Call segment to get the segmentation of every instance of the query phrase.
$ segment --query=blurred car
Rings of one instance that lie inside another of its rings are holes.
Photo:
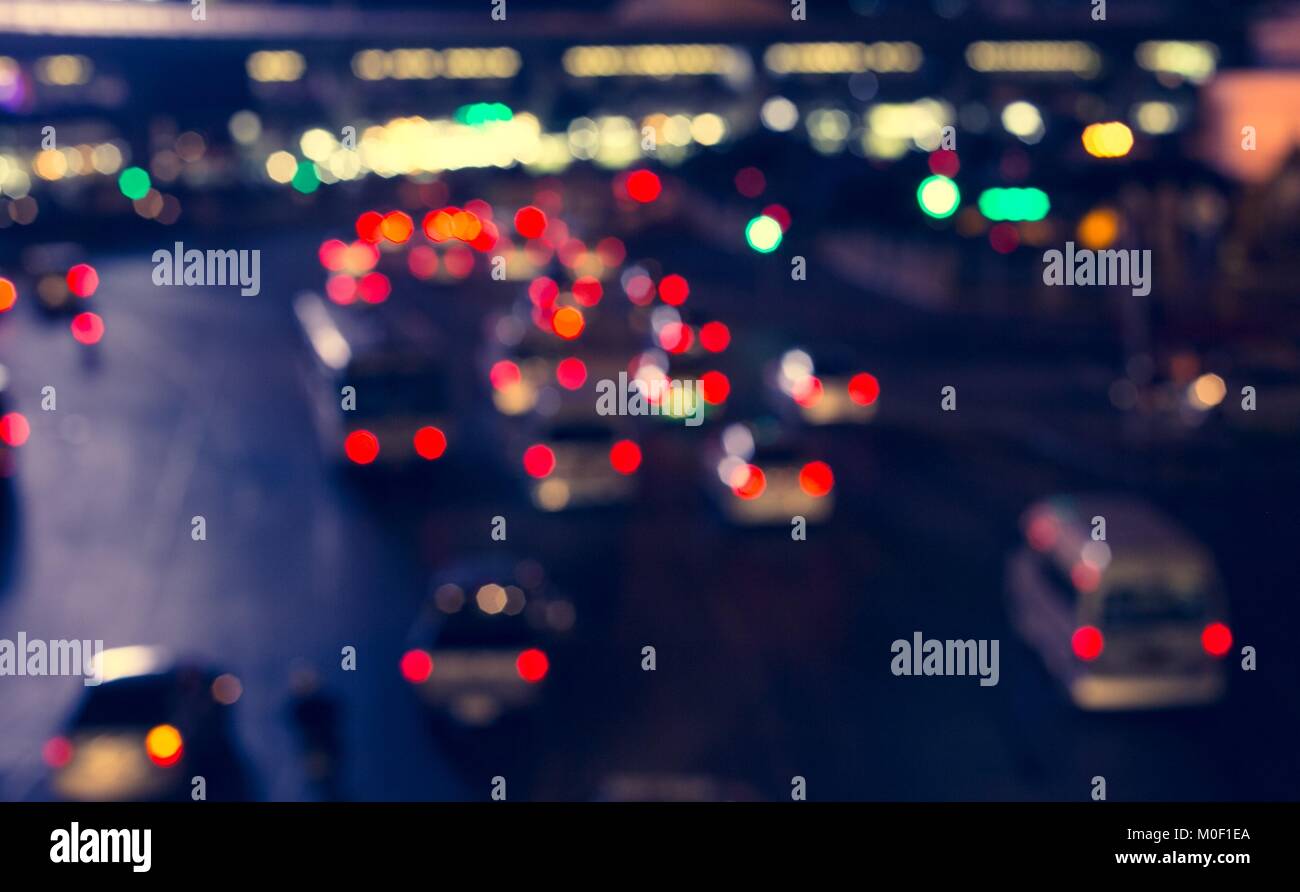
[[[538,703],[550,675],[555,645],[567,636],[575,623],[573,602],[549,590],[543,569],[534,561],[495,557],[464,561],[437,575],[408,635],[408,647],[399,661],[401,674],[438,719],[464,729],[483,729],[527,712]]]
[[[1061,497],[1033,503],[1022,516],[1024,543],[1009,559],[1007,573],[1009,605],[1014,627],[1066,689],[1076,705],[1085,710],[1126,710],[1212,703],[1226,690],[1223,660],[1233,645],[1219,578],[1209,551],[1154,507],[1134,499],[1119,496]],[[1093,539],[1094,518],[1104,518],[1106,539]]]
[[[46,742],[43,755],[51,771],[50,788],[57,798],[76,801],[152,801],[191,800],[195,776],[203,776],[208,800],[242,800],[250,797],[250,783],[232,733],[230,709],[242,690],[238,679],[206,665],[174,662],[165,650],[156,647],[134,646],[104,650],[97,658],[98,684],[87,687],[79,704],[58,735]]]
[[[834,511],[834,479],[832,470],[826,462],[813,459],[804,440],[796,431],[769,421],[755,423],[734,423],[726,426],[705,454],[704,482],[708,494],[730,522],[745,526],[788,525],[794,516],[802,516],[809,524],[827,520]]]
[[[642,461],[641,447],[633,440],[623,435],[623,426],[617,418],[598,415],[584,403],[584,410],[561,411],[550,417],[536,417],[512,439],[515,444],[511,450],[526,483],[531,501],[540,510],[551,512],[577,508],[607,506],[629,501],[637,492],[636,475]]]
[[[588,311],[586,326],[578,339],[569,342],[539,327],[531,317],[532,304],[520,304],[513,311],[489,317],[484,345],[478,356],[482,373],[491,386],[491,397],[496,410],[505,416],[520,416],[538,410],[544,413],[553,411],[559,402],[580,392],[589,393],[597,380],[616,378],[620,371],[626,371],[635,349],[624,325],[610,313]]]
[[[456,434],[447,371],[439,358],[441,338],[432,323],[417,310],[380,306],[334,307],[315,294],[303,293],[294,302],[295,314],[310,348],[311,359],[305,376],[312,400],[313,416],[324,455],[340,464],[365,465],[397,470],[442,458]],[[346,387],[352,387],[352,404],[345,404]]]
[[[26,249],[22,255],[23,268],[31,278],[38,308],[48,316],[76,313],[92,309],[91,302],[98,283],[98,275],[94,268],[80,261],[85,252],[81,245],[71,242],[51,242],[34,245]]]
[[[880,388],[875,376],[863,370],[846,349],[828,349],[818,352],[815,360],[809,352],[799,347],[785,352],[780,359],[769,366],[765,374],[765,388],[771,404],[781,416],[815,425],[848,424],[862,424],[874,419]]]
[[[721,354],[731,339],[729,330],[718,322],[699,324],[692,314],[671,306],[657,306],[649,313],[650,347],[634,360],[634,370],[637,378],[647,390],[659,384],[665,385],[680,382],[683,396],[681,405],[664,401],[656,418],[679,423],[683,417],[699,415],[704,421],[723,417],[731,391],[730,377],[722,370]]]
[[[15,449],[25,443],[29,434],[29,426],[26,417],[12,410],[10,402],[10,386],[8,369],[0,363],[0,482],[7,481],[15,473]]]

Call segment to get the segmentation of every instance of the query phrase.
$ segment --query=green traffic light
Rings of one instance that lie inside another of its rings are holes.
[[[750,220],[745,229],[745,236],[748,244],[754,250],[761,253],[770,253],[779,247],[783,237],[783,233],[780,223],[773,218],[765,215],[760,215]]]
[[[932,218],[941,219],[951,216],[957,209],[961,201],[960,189],[954,181],[942,175],[933,175],[924,179],[917,188],[918,203],[923,212]]]
[[[149,192],[151,188],[151,180],[149,174],[143,169],[139,167],[129,167],[123,171],[119,177],[119,188],[123,195],[132,200],[138,200],[144,198]]]

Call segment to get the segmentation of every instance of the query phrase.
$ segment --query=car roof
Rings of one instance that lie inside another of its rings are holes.
[[[439,330],[427,313],[417,307],[387,303],[375,305],[340,307],[313,293],[303,293],[294,302],[295,313],[312,347],[326,364],[337,369],[360,361],[373,362],[376,358],[397,357],[434,363],[441,350],[443,339]]]
[[[1176,554],[1208,562],[1208,553],[1205,547],[1172,518],[1148,502],[1131,496],[1116,494],[1057,495],[1037,502],[1025,511],[1024,522],[1026,527],[1032,518],[1045,513],[1057,519],[1068,538],[1077,541],[1091,541],[1092,518],[1100,516],[1105,519],[1106,543],[1111,552],[1113,561],[1127,562],[1157,556],[1171,556]]]

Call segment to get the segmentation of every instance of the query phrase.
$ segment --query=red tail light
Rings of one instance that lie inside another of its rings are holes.
[[[47,765],[52,768],[60,768],[70,763],[73,753],[73,748],[71,743],[65,736],[56,736],[47,741],[42,748],[42,756]]]
[[[1077,629],[1072,636],[1071,644],[1074,653],[1077,658],[1086,662],[1094,660],[1100,656],[1104,648],[1104,639],[1100,630],[1092,626],[1084,626]]]
[[[400,669],[403,677],[412,684],[425,683],[432,674],[434,666],[432,656],[426,651],[419,649],[411,649],[404,654],[400,662]]]
[[[1210,655],[1216,657],[1222,657],[1226,655],[1232,646],[1232,635],[1228,626],[1221,622],[1214,622],[1204,628],[1201,638],[1203,648]]]
[[[811,497],[822,497],[830,493],[833,487],[834,480],[832,471],[829,465],[821,461],[813,461],[804,465],[799,476],[799,483],[802,490]]]
[[[426,426],[419,429],[414,436],[413,441],[414,447],[418,455],[427,460],[435,460],[439,458],[445,453],[447,446],[447,440],[443,431],[434,426]]]
[[[642,454],[638,445],[630,440],[620,440],[611,447],[609,458],[611,465],[618,473],[626,475],[632,474],[638,469],[642,459]]]
[[[542,650],[534,648],[521,652],[516,661],[517,672],[522,679],[530,683],[540,682],[547,674],[549,670],[549,661],[546,655]]]
[[[17,412],[10,412],[0,417],[0,442],[12,447],[18,447],[27,442],[30,434],[30,425],[25,416]]]
[[[543,444],[535,444],[526,450],[523,457],[523,464],[526,472],[531,476],[537,478],[543,478],[549,475],[554,469],[556,462],[554,452],[547,446]]]
[[[380,446],[378,438],[368,430],[356,430],[347,435],[344,444],[344,452],[352,462],[364,465],[373,462],[379,454]]]
[[[766,480],[764,472],[756,465],[750,464],[745,468],[743,481],[732,487],[735,495],[746,500],[758,498],[766,489]]]

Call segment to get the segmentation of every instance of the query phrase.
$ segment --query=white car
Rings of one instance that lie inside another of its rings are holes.
[[[1022,520],[1024,543],[1008,560],[1007,585],[1011,618],[1020,635],[1041,656],[1049,672],[1061,682],[1076,705],[1085,710],[1132,710],[1212,703],[1225,692],[1224,659],[1233,647],[1218,575],[1208,551],[1170,519],[1146,503],[1122,496],[1059,497],[1036,502],[1025,511]]]

